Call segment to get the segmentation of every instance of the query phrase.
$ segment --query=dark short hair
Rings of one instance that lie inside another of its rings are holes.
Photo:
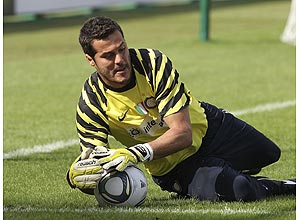
[[[96,53],[94,49],[91,44],[93,40],[99,40],[107,38],[109,35],[116,31],[119,31],[122,35],[124,37],[123,31],[122,30],[118,23],[110,18],[103,16],[96,16],[98,17],[93,17],[87,20],[84,24],[80,31],[79,40],[79,42],[81,46],[84,53],[87,54],[93,58]]]

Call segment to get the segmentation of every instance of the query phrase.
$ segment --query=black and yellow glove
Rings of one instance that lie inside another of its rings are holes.
[[[124,149],[126,148],[115,149],[109,150],[106,157],[103,157],[97,161],[102,165],[103,169],[108,170],[112,168],[113,168],[119,171],[122,171],[128,166],[134,165],[140,162],[149,161],[153,159],[153,151],[150,145],[146,143],[144,144],[140,144]]]
[[[95,188],[96,187],[96,183],[106,172],[102,167],[98,160],[100,158],[103,156],[106,157],[107,155],[108,150],[104,147],[97,147],[94,149],[85,149],[75,160],[68,171],[66,177],[67,181],[72,188],[87,189]]]

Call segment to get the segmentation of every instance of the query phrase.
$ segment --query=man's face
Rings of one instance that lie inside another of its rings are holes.
[[[121,88],[125,86],[130,82],[131,74],[131,65],[128,47],[124,39],[119,31],[115,31],[105,39],[95,40],[91,43],[96,53],[93,60],[87,53],[86,57],[91,66],[95,67],[99,74],[102,80],[109,86],[116,88]]]

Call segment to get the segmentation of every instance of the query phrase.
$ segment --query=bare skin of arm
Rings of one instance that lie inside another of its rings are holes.
[[[152,147],[154,154],[153,159],[158,159],[167,156],[183,149],[191,145],[192,143],[192,129],[189,116],[188,108],[185,108],[180,111],[174,114],[168,116],[163,119],[169,127],[169,130],[161,136],[153,141],[148,143]]]

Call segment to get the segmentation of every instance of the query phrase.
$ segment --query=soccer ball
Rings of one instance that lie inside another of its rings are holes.
[[[129,166],[122,172],[114,170],[109,172],[105,175],[98,181],[94,192],[96,199],[100,205],[105,206],[109,205],[116,206],[138,206],[142,204],[145,200],[148,188],[146,178],[143,172],[138,168],[134,166]]]

